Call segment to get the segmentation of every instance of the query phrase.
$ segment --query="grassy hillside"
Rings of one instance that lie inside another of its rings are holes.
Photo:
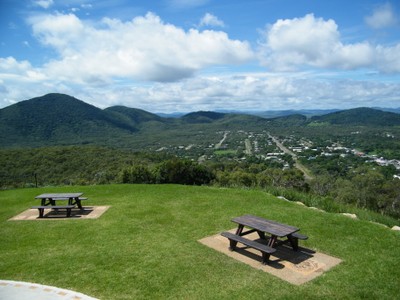
[[[400,276],[400,237],[398,233],[376,224],[355,220],[339,215],[320,212],[280,200],[261,191],[168,185],[107,185],[103,186],[80,186],[0,191],[0,223],[0,278],[33,282],[76,290],[101,299],[230,299],[234,298],[261,299],[267,298],[284,299],[398,299],[398,280]],[[230,218],[247,213],[253,214],[300,227],[302,232],[310,237],[302,245],[342,259],[342,263],[318,278],[302,286],[294,286],[273,276],[236,261],[201,244],[196,240],[235,227]],[[45,192],[62,192],[80,191],[90,198],[88,205],[109,205],[113,206],[98,220],[39,221],[6,221],[36,203],[33,196]]]

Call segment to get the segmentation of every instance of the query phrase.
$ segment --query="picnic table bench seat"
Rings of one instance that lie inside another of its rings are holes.
[[[71,215],[71,210],[76,206],[74,205],[57,205],[51,206],[47,205],[45,206],[33,206],[30,208],[34,209],[38,209],[39,211],[39,218],[43,218],[44,216],[44,210],[47,209],[65,209],[67,212],[67,217],[70,217]]]
[[[285,237],[288,239],[284,240],[278,240],[275,242],[275,246],[277,246],[285,244],[290,244],[296,252],[298,249],[298,244],[299,244],[298,240],[307,240],[308,238],[308,236],[296,232],[289,235]],[[269,239],[272,237],[268,235],[263,234],[265,239]]]
[[[276,251],[277,250],[266,245],[260,243],[256,241],[253,241],[233,233],[229,232],[222,232],[221,235],[229,239],[230,243],[230,245],[229,250],[234,251],[236,247],[237,242],[239,242],[247,246],[255,249],[261,252],[262,254],[262,263],[264,264],[268,264],[269,259],[270,255]]]
[[[292,237],[298,239],[303,240],[307,240],[308,238],[308,236],[301,234],[297,232],[296,232],[292,234]]]
[[[297,251],[299,246],[298,240],[307,240],[308,238],[308,236],[301,234],[297,232],[296,232],[288,236],[286,242],[290,242],[292,245],[295,251]]]

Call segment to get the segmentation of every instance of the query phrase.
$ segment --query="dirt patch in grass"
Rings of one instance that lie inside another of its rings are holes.
[[[261,252],[238,243],[236,251],[229,251],[229,240],[219,234],[200,239],[199,242],[213,249],[223,253],[231,257],[236,260],[255,268],[271,274],[280,278],[288,282],[296,285],[300,285],[309,281],[321,275],[341,262],[340,259],[302,247],[297,251],[293,251],[291,247],[284,245],[278,246],[276,252],[270,256],[270,261],[268,265],[261,264]],[[245,237],[253,240],[257,240],[258,236],[255,232]],[[233,233],[237,230],[233,229],[229,231]]]
[[[61,210],[57,211],[51,209],[51,206],[49,206],[49,209],[46,209],[43,218],[39,218],[39,213],[37,209],[29,209],[8,220],[10,221],[33,220],[58,220],[81,219],[94,219],[98,218],[108,210],[111,206],[86,206],[82,208],[84,209],[75,208],[71,210],[71,216],[66,218],[66,210]]]

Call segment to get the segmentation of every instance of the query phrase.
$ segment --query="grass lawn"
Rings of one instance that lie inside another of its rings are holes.
[[[169,185],[103,185],[10,190],[0,192],[0,237],[0,279],[26,281],[74,290],[101,299],[262,299],[399,299],[400,269],[400,233],[369,222],[351,219],[340,215],[321,212],[280,200],[262,191]],[[244,214],[253,214],[302,228],[301,232],[309,236],[309,240],[300,242],[303,246],[343,259],[342,263],[321,276],[301,286],[295,286],[264,272],[252,268],[201,244],[196,240],[236,227],[229,219]],[[83,205],[111,205],[110,209],[99,219],[79,220],[31,221],[6,221],[39,201],[33,197],[44,192],[84,192],[90,199]]]

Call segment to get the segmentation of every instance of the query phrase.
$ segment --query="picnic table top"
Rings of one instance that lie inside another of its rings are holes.
[[[35,197],[35,199],[41,199],[58,198],[65,198],[67,199],[72,198],[76,198],[80,197],[83,193],[44,193],[46,194],[42,194]]]
[[[232,221],[241,225],[247,226],[263,232],[266,232],[279,237],[283,237],[294,233],[300,230],[299,228],[274,221],[251,215],[246,215],[233,218]]]

